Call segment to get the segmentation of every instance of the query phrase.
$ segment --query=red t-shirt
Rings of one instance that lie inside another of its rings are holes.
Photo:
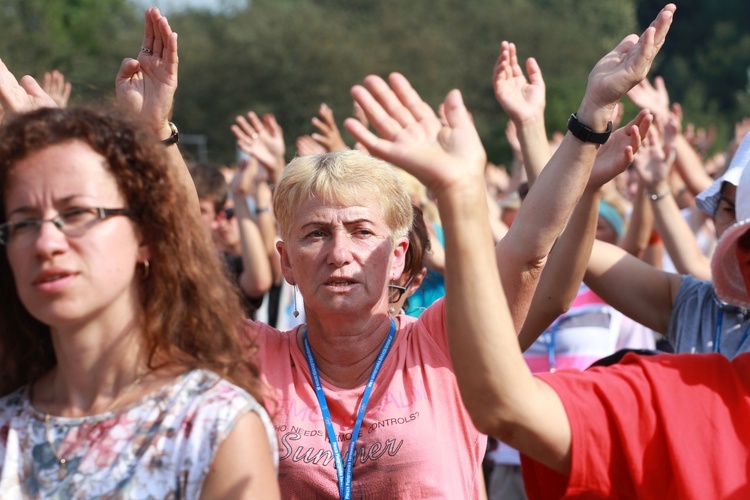
[[[487,439],[476,430],[461,401],[448,350],[444,319],[444,307],[441,299],[417,319],[402,315],[397,336],[376,380],[356,445],[357,453],[353,467],[352,498],[478,498],[480,490],[481,463]],[[272,415],[279,442],[279,481],[283,498],[338,498],[337,480],[330,446],[306,359],[294,338],[298,331],[282,332],[257,323],[259,330],[257,340],[259,350],[257,358],[263,381],[275,390],[277,399],[265,402]],[[340,389],[322,381],[343,460],[347,452],[356,413],[364,388]]]
[[[739,355],[732,362],[718,354],[692,355],[626,356],[618,365],[579,372],[562,371],[539,375],[561,398],[571,423],[572,439],[570,477],[565,477],[526,457],[522,457],[524,480],[529,498],[558,498],[565,496],[613,498],[698,499],[731,498],[750,498],[750,353]]]

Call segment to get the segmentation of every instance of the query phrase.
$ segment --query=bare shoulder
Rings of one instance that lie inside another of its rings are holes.
[[[212,463],[201,492],[201,498],[255,498],[272,499],[279,498],[279,491],[273,459],[264,424],[259,415],[251,411],[239,419],[233,429],[220,446]]]

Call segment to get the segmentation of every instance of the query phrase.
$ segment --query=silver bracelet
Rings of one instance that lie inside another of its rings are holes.
[[[651,201],[657,201],[662,199],[672,193],[671,188],[667,188],[667,190],[662,193],[658,194],[651,193],[647,191],[646,195],[647,194]]]

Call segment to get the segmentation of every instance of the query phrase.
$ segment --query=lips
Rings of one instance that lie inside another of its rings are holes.
[[[74,275],[74,273],[70,271],[59,269],[50,269],[42,272],[33,280],[32,284],[36,286],[43,285],[66,279]]]

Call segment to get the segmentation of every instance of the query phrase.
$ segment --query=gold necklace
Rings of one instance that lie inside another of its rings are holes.
[[[68,459],[64,457],[62,453],[58,453],[54,446],[53,441],[50,437],[50,415],[45,412],[45,436],[50,450],[57,461],[60,467],[58,471],[58,479],[62,480],[67,476],[68,472],[67,467]],[[130,392],[142,381],[143,376],[138,376],[127,388],[120,393],[110,405],[105,409],[103,413],[108,413]],[[68,451],[72,451],[78,443],[86,439],[97,426],[98,422],[90,426],[82,437],[77,438]]]

